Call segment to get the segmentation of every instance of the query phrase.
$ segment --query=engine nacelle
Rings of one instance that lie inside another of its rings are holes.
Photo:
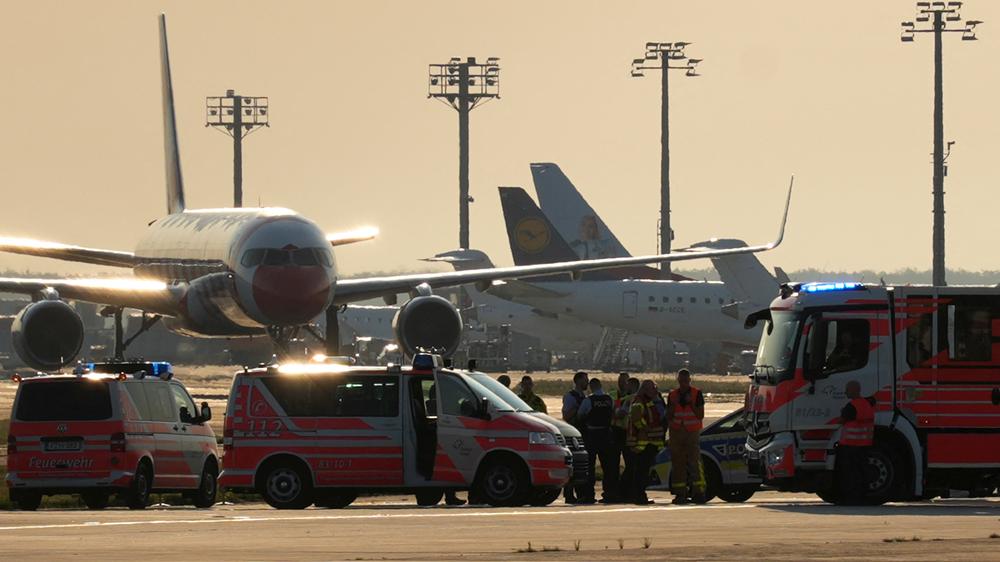
[[[393,327],[399,344],[407,356],[411,356],[420,351],[434,352],[446,356],[452,355],[460,343],[463,325],[459,312],[451,302],[441,296],[433,295],[424,295],[412,298],[401,306],[393,320]]]
[[[73,361],[80,351],[84,338],[84,325],[78,313],[66,303],[60,300],[43,300],[30,304],[20,311],[15,318],[11,328],[13,346],[18,355],[28,366],[41,371],[52,371],[57,370]]]

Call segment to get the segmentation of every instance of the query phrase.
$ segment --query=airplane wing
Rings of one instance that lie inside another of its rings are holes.
[[[336,246],[354,243],[373,239],[379,234],[379,229],[372,227],[367,227],[351,231],[328,234],[327,239],[332,246]]]
[[[573,261],[509,267],[475,269],[438,273],[429,273],[369,278],[338,280],[335,291],[334,304],[338,305],[392,294],[410,292],[418,285],[425,284],[433,288],[447,287],[475,283],[484,291],[495,280],[527,278],[562,273],[576,273],[588,270],[610,268],[632,265],[693,260],[766,251],[776,248],[783,239],[792,189],[790,184],[781,225],[776,239],[766,244],[737,248],[680,250],[669,254]]]
[[[171,286],[161,281],[133,278],[56,279],[6,278],[0,278],[0,292],[44,296],[51,289],[61,298],[140,309],[152,313],[168,315],[176,315],[178,308],[179,296],[183,290],[181,286]]]
[[[0,252],[34,256],[106,266],[132,268],[136,263],[136,257],[130,252],[96,249],[45,241],[21,238],[0,237]]]

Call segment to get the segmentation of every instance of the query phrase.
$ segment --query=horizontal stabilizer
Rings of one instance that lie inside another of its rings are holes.
[[[562,298],[569,294],[552,290],[542,287],[544,286],[515,280],[506,280],[502,281],[496,281],[487,289],[487,293],[509,300],[516,301],[519,299]]]

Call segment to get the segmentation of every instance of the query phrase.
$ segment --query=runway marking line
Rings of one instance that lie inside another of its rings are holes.
[[[78,523],[33,525],[0,526],[1,531],[103,527],[174,524],[223,523],[240,523],[278,521],[349,520],[423,518],[476,517],[531,516],[619,513],[643,511],[667,511],[697,509],[733,509],[754,507],[754,504],[735,504],[731,505],[699,506],[666,506],[630,507],[603,509],[595,509],[533,510],[462,513],[456,510],[445,513],[360,514],[356,515],[330,515],[270,517],[252,516],[236,516],[221,518],[217,516],[201,519],[190,519],[134,521],[110,521],[106,522],[94,521]]]

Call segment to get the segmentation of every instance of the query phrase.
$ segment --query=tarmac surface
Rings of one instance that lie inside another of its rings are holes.
[[[144,510],[0,512],[0,542],[5,560],[266,560],[732,560],[878,559],[887,560],[1000,560],[1000,499],[957,499],[859,508],[831,506],[809,495],[761,492],[745,504],[726,504],[716,500],[704,506],[671,506],[668,494],[654,493],[655,506],[568,506],[558,502],[547,508],[501,509],[475,506],[418,508],[408,496],[363,499],[345,510],[276,511],[262,504],[217,506],[212,509],[154,507]]]

